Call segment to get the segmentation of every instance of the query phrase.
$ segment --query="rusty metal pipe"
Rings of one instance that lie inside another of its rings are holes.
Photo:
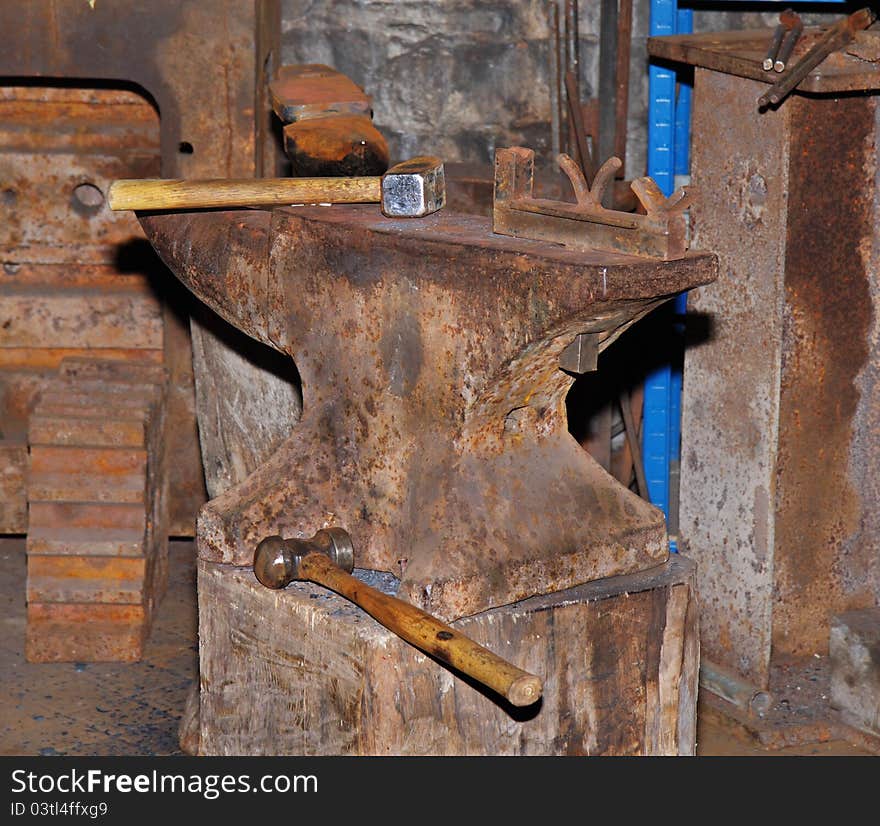
[[[768,691],[750,684],[728,670],[718,665],[703,659],[700,665],[699,681],[701,687],[711,692],[722,699],[756,716],[763,717],[770,709],[774,702],[772,694]]]

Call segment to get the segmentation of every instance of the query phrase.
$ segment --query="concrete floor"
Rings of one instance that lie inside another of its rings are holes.
[[[187,695],[197,672],[197,623],[193,542],[171,542],[169,587],[162,602],[147,646],[145,659],[137,663],[27,663],[24,657],[25,619],[25,555],[23,538],[2,538],[0,544],[0,688],[0,755],[132,756],[181,754],[176,731]]]
[[[177,541],[171,542],[169,588],[158,612],[143,661],[136,663],[78,663],[34,664],[24,660],[25,610],[25,544],[22,538],[0,537],[0,755],[137,756],[179,755],[178,726],[188,693],[197,675],[197,622],[193,542]],[[871,755],[843,740],[770,750],[731,727],[700,717],[698,729],[698,756],[753,755]]]

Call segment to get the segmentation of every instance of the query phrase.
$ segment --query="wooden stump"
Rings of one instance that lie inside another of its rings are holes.
[[[552,595],[536,597],[459,620],[452,624],[474,640],[545,680],[543,698],[533,707],[517,709],[453,673],[395,636],[351,603],[317,585],[297,582],[281,592],[261,587],[250,570],[199,561],[200,648],[201,675],[198,754],[215,755],[694,755],[699,636],[692,561],[674,555],[667,563],[639,574],[596,581]],[[397,581],[384,574],[356,570],[356,574],[380,589],[392,592]]]

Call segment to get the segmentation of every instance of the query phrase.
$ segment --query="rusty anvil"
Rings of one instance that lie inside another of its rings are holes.
[[[324,526],[344,526],[354,541],[356,567],[391,572],[400,578],[398,596],[447,621],[592,580],[654,567],[668,559],[668,545],[663,513],[612,479],[578,444],[567,430],[565,397],[575,377],[560,367],[560,355],[578,338],[601,352],[635,321],[679,292],[715,280],[717,263],[714,254],[688,252],[682,260],[658,261],[621,254],[571,250],[552,243],[494,235],[489,218],[445,210],[421,219],[389,219],[373,204],[318,207],[140,214],[141,223],[155,249],[178,278],[228,322],[294,360],[302,380],[303,416],[276,453],[241,483],[206,503],[198,516],[197,541],[201,559],[250,567],[257,544],[268,534],[305,538]]]

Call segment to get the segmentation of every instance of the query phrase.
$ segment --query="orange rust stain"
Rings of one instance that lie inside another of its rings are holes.
[[[91,604],[87,605],[56,603],[28,603],[27,614],[29,625],[32,621],[43,622],[67,622],[88,624],[97,622],[140,623],[145,620],[145,611],[142,606],[130,605]]]
[[[41,577],[83,580],[142,580],[145,572],[145,558],[73,557],[28,555],[28,580]]]

